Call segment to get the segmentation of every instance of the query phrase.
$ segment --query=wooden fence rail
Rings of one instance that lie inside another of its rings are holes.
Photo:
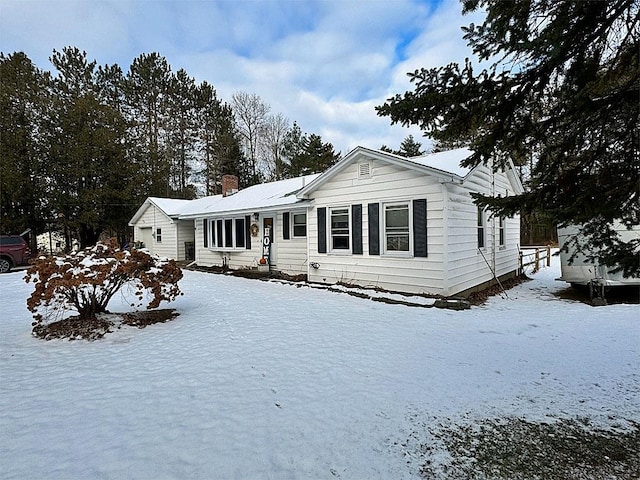
[[[551,247],[549,246],[536,247],[535,245],[530,247],[523,247],[520,251],[519,258],[520,256],[520,270],[524,272],[524,268],[533,265],[534,267],[532,273],[537,272],[542,266],[546,266],[542,264],[543,260],[548,268],[551,263]]]

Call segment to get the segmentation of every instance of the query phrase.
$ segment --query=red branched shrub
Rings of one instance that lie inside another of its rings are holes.
[[[141,250],[134,249],[130,251],[119,249],[115,239],[111,239],[108,243],[99,243],[95,246],[71,254],[38,258],[27,271],[24,281],[34,283],[35,289],[27,300],[27,307],[34,315],[34,325],[41,324],[67,309],[75,309],[81,318],[94,318],[96,314],[106,312],[108,302],[123,286],[127,285],[134,289],[137,303],[133,303],[132,307],[142,307],[145,291],[152,296],[146,308],[150,309],[158,307],[162,301],[174,301],[181,293],[177,282],[184,276],[175,261],[163,259]]]

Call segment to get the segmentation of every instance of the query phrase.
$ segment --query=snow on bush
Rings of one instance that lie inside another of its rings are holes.
[[[150,300],[146,307],[150,309],[158,307],[162,301],[174,301],[181,293],[178,282],[182,277],[182,272],[174,260],[162,259],[143,250],[134,249],[130,251],[119,249],[116,239],[112,239],[107,243],[102,243],[71,254],[39,257],[27,271],[25,281],[34,283],[35,289],[27,300],[27,307],[34,315],[34,327],[50,321],[62,315],[67,309],[75,309],[81,319],[89,319],[100,313],[105,312],[110,299],[125,285],[131,286],[137,300],[130,306],[138,308],[144,304],[145,292],[150,293]]]

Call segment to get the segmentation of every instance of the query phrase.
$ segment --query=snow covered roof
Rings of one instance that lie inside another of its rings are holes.
[[[241,190],[234,194],[224,197],[220,195],[211,196],[193,200],[179,210],[179,218],[193,218],[222,213],[228,214],[233,213],[250,212],[262,210],[269,208],[281,208],[301,202],[295,195],[299,190],[317,178],[321,174],[314,174],[290,179],[254,185]]]
[[[167,198],[153,197],[149,197],[148,201],[149,200],[159,208],[164,211],[167,215],[171,217],[175,216],[179,214],[181,208],[188,204],[192,200],[178,199]]]
[[[189,204],[191,200],[154,197],[148,197],[147,199],[140,207],[129,222],[129,226],[133,226],[145,212],[149,205],[153,205],[159,209],[170,218],[177,218],[179,212],[181,208]]]
[[[472,169],[468,167],[461,167],[460,162],[472,155],[473,151],[467,148],[458,148],[458,149],[428,154],[417,157],[406,158],[407,160],[420,165],[437,169],[447,173],[450,173],[458,176],[464,178]]]

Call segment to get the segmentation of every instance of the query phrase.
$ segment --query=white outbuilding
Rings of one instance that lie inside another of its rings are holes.
[[[129,222],[129,226],[133,227],[134,241],[137,247],[147,249],[154,254],[180,261],[187,260],[193,260],[194,254],[194,225],[192,221],[180,220],[179,213],[182,208],[190,204],[191,200],[149,197],[140,207]]]

